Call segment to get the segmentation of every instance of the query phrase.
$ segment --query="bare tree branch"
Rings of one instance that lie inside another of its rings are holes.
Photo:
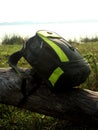
[[[22,85],[22,81],[16,73],[11,69],[0,69],[0,103],[11,105],[18,107],[24,108],[29,110],[35,112],[58,118],[64,119],[65,120],[69,120],[76,123],[82,123],[90,126],[91,125],[92,125],[97,128],[98,128],[98,92],[96,92],[89,90],[85,90],[77,88],[74,88],[63,93],[57,93],[59,94],[52,93],[48,87],[44,84],[40,84],[40,87],[35,91],[33,92],[31,89],[32,93],[28,97],[24,98],[21,87]],[[27,74],[27,77],[32,78],[29,76],[31,72],[30,68],[26,70],[23,71]],[[32,82],[32,89],[34,84]],[[29,88],[28,86],[27,89]]]

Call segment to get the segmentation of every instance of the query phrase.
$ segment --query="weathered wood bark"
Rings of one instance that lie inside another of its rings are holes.
[[[75,123],[83,124],[91,126],[92,125],[96,126],[97,129],[98,127],[98,92],[96,92],[89,90],[85,90],[77,88],[75,88],[69,91],[59,94],[52,93],[44,84],[41,84],[39,88],[26,98],[26,99],[23,103],[22,101],[24,97],[21,90],[22,81],[14,71],[10,69],[0,69],[0,103],[2,103],[19,107],[27,109],[31,111],[43,114],[66,120],[69,120]],[[28,69],[24,71],[26,72],[28,76],[27,77],[31,78],[29,75],[31,71]],[[21,101],[22,103],[22,104],[20,103]],[[32,86],[33,88],[33,83]]]

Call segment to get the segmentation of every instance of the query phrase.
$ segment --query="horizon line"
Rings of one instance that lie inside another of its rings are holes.
[[[5,25],[3,26],[10,25],[23,25],[36,24],[59,24],[72,23],[91,23],[95,22],[93,23],[98,22],[98,20],[71,20],[73,21],[70,20],[68,21],[53,21],[45,22],[43,21],[39,22],[33,21],[35,22],[31,21],[20,21],[6,22],[0,22],[0,26],[2,26]]]

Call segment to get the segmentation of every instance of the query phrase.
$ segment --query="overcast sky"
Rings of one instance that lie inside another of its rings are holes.
[[[75,21],[80,20],[87,21],[93,20],[97,21],[98,19],[98,0],[0,0],[0,22],[7,22],[20,21],[24,21],[41,22],[57,22],[62,21],[60,22],[67,21]]]

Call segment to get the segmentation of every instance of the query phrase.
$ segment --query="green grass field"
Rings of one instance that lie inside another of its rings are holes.
[[[0,130],[65,130],[66,128],[66,123],[67,122],[56,119],[35,113],[29,112],[31,111],[21,110],[19,109],[11,106],[7,106],[2,104],[0,106]],[[80,53],[87,59],[90,64],[91,68],[91,73],[87,81],[78,87],[85,88],[87,88],[93,90],[98,90],[98,42],[93,42],[95,43],[77,44],[74,43],[73,46],[77,48]],[[8,63],[8,59],[11,54],[22,48],[22,45],[1,45],[0,48],[0,68],[4,67],[9,67]],[[30,67],[26,61],[22,58],[20,62],[19,61],[19,66],[24,67]]]

